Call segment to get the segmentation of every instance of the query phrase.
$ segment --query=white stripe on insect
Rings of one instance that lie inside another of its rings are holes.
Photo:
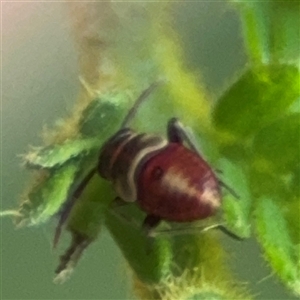
[[[172,193],[177,193],[186,194],[187,199],[194,197],[201,197],[202,203],[210,205],[215,208],[220,205],[219,196],[218,190],[214,184],[214,181],[210,174],[206,174],[203,179],[205,180],[203,185],[203,189],[201,190],[196,186],[190,182],[188,177],[184,176],[181,171],[173,167],[172,167],[162,176],[162,185],[166,188]]]
[[[163,148],[167,146],[168,142],[166,139],[159,137],[160,141],[157,141],[155,145],[145,147],[145,148],[140,150],[136,155],[133,160],[128,171],[127,180],[128,187],[127,191],[123,191],[128,193],[123,193],[122,197],[124,201],[129,202],[133,202],[137,200],[137,190],[136,183],[134,179],[135,172],[137,167],[143,158],[147,155],[155,151]],[[150,140],[154,137],[152,135],[148,135],[144,138],[146,138]]]

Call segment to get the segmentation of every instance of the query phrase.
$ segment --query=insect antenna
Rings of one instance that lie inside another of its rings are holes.
[[[128,125],[134,117],[139,107],[148,97],[157,87],[157,86],[161,83],[157,81],[153,83],[147,88],[142,92],[133,105],[125,117],[121,125],[120,129],[122,129],[128,127]]]

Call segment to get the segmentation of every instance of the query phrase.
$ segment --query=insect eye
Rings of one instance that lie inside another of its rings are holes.
[[[151,179],[158,180],[162,177],[163,173],[163,169],[161,167],[157,166],[152,170],[151,177],[153,178]]]

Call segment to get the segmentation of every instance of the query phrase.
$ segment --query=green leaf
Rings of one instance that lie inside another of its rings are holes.
[[[299,246],[293,243],[289,231],[289,229],[284,217],[283,210],[277,205],[275,201],[268,198],[260,197],[257,202],[256,211],[256,226],[258,237],[263,248],[267,259],[276,273],[282,280],[283,282],[293,290],[295,294],[300,294],[300,284],[299,271],[300,263]]]
[[[246,138],[259,131],[260,129],[284,114],[293,103],[298,100],[300,94],[299,83],[300,76],[298,68],[288,65],[279,65],[275,66],[262,66],[248,70],[229,88],[219,100],[214,110],[213,120],[216,127],[223,134],[222,139],[226,142],[228,136],[233,140],[240,139],[246,142]]]
[[[253,152],[255,153],[255,157],[259,160],[263,160],[265,164],[268,164],[271,171],[277,170],[279,177],[283,174],[289,174],[295,167],[299,161],[300,145],[300,113],[296,113],[291,115],[281,118],[268,126],[265,127],[255,136],[253,144]]]
[[[111,134],[115,132],[121,124],[122,121],[127,112],[130,101],[129,95],[124,92],[120,93],[114,92],[104,94],[99,96],[94,99],[82,113],[81,120],[79,124],[80,132],[83,136],[99,136],[100,134],[102,140],[106,139],[111,136]]]
[[[31,225],[35,225],[45,221],[58,212],[64,202],[67,199],[70,187],[73,183],[78,167],[78,162],[71,162],[66,164],[60,168],[49,171],[43,171],[43,173],[38,173],[41,178],[38,178],[39,181],[29,192],[21,206],[20,211],[23,217],[19,220],[20,224],[25,223]]]
[[[295,113],[281,118],[259,131],[253,141],[250,178],[252,191],[253,195],[257,196],[262,195],[268,196],[271,198],[278,197],[283,204],[288,199],[290,201],[299,195],[299,164],[300,142],[300,114]]]
[[[101,140],[99,142],[99,138],[91,138],[87,139],[78,139],[68,140],[61,144],[56,144],[44,147],[39,149],[35,151],[30,152],[23,157],[25,163],[28,167],[33,168],[47,168],[58,167],[63,164],[69,160],[79,156],[87,155],[92,151],[99,148]]]
[[[118,128],[122,121],[129,103],[129,96],[125,93],[113,93],[111,92],[94,99],[82,113],[81,120],[79,124],[80,132],[82,134],[83,138],[72,139],[64,141],[64,143],[42,147],[30,152],[23,157],[25,163],[28,167],[35,168],[47,168],[58,167],[69,160],[79,156],[84,156],[90,154],[91,151],[98,150],[104,141],[112,135]]]
[[[269,63],[269,64],[281,62],[291,62],[299,63],[299,53],[300,33],[299,29],[300,23],[299,15],[300,11],[300,2],[296,0],[297,1],[231,1],[236,3],[241,13],[244,30],[245,41],[247,46],[249,55],[253,63]]]

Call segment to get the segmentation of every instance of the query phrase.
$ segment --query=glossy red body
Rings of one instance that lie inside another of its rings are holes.
[[[221,193],[218,181],[210,166],[196,153],[181,144],[171,142],[157,154],[144,163],[136,174],[137,192],[137,202],[141,208],[149,214],[158,216],[167,221],[184,222],[188,222],[212,216],[221,204]]]

